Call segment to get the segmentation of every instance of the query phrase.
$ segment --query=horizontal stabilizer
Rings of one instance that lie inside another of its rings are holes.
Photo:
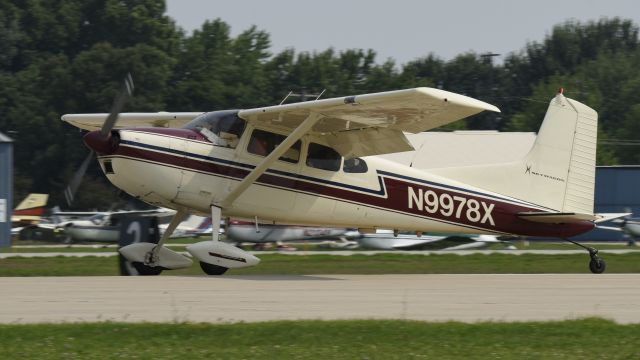
[[[518,213],[518,217],[528,221],[543,223],[572,223],[586,221],[594,221],[598,219],[598,216],[591,214],[569,213],[555,212],[557,213],[549,212],[522,212]]]
[[[563,213],[559,212],[555,213],[551,212],[522,212],[517,215],[522,219],[534,222],[545,223],[569,223],[585,221],[592,221],[595,223],[599,223],[630,215],[629,213],[607,213],[597,214],[571,213]]]

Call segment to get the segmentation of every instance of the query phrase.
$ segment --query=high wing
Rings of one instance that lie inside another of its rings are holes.
[[[472,98],[438,89],[422,87],[417,88],[334,98],[243,110],[239,111],[238,116],[260,127],[290,133],[314,113],[319,118],[305,134],[310,136],[315,140],[331,147],[347,158],[415,150],[405,136],[404,132],[416,133],[425,131],[451,123],[483,111],[500,111],[497,107]],[[156,113],[120,113],[116,128],[139,127],[182,127],[203,112],[160,112]],[[109,114],[102,114],[69,114],[62,116],[63,120],[79,128],[87,130],[99,130]]]
[[[176,128],[181,127],[204,112],[158,112],[156,113],[120,113],[118,117],[118,121],[114,128],[145,127],[167,127]],[[89,131],[100,130],[109,113],[97,113],[95,114],[67,114],[62,116],[62,120],[67,122],[76,127]]]
[[[418,133],[453,122],[486,110],[500,112],[498,108],[487,103],[465,96],[437,89],[423,87],[410,89],[343,97],[242,110],[237,114],[242,118],[259,126],[287,132],[291,132],[313,113],[318,114],[320,118],[307,133],[318,141],[322,142],[338,151],[342,155],[346,158],[414,150],[403,132]]]

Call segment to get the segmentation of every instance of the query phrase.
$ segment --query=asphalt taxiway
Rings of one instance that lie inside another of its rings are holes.
[[[40,277],[26,278],[14,277],[0,278],[0,323],[79,322],[112,321],[139,322],[225,322],[312,319],[408,319],[430,321],[530,321],[561,320],[595,316],[611,319],[621,323],[640,323],[640,274],[564,274],[506,275],[481,274],[477,275],[328,275],[306,276],[228,276],[215,277],[193,276],[126,277]]]

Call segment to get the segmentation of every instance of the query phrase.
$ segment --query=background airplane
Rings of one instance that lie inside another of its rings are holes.
[[[625,217],[625,218],[612,220],[611,223],[618,225],[617,227],[611,226],[602,226],[598,225],[598,228],[603,229],[615,231],[621,231],[628,235],[629,239],[628,244],[631,246],[635,246],[640,238],[640,218]]]
[[[309,241],[318,242],[322,241],[335,247],[348,248],[352,248],[357,244],[350,240],[359,237],[360,233],[351,229],[345,228],[318,227],[316,226],[297,226],[285,225],[263,224],[235,219],[231,219],[227,223],[225,230],[226,240],[237,244],[248,243],[254,244],[253,249],[258,250],[267,248],[272,244],[276,244],[279,249],[290,249],[292,248],[284,243],[296,241],[301,242],[307,242]]]
[[[170,236],[170,238],[197,237],[207,235],[211,235],[213,228],[211,218],[192,214],[179,224]],[[163,235],[169,226],[168,222],[160,223],[158,226],[160,234]],[[221,234],[225,232],[224,221],[220,227],[219,233]]]
[[[494,245],[503,245],[505,249],[516,249],[509,241],[499,240],[497,236],[484,234],[476,235],[463,235],[441,234],[436,235],[424,234],[418,236],[415,234],[394,234],[394,230],[388,230],[378,229],[376,233],[368,234],[363,234],[356,240],[361,248],[380,250],[462,250],[485,248]]]
[[[48,200],[49,194],[44,194],[32,193],[19,203],[17,207],[13,210],[11,218],[12,225],[11,234],[12,237],[17,236],[26,228],[35,226],[43,220],[43,216]]]
[[[120,236],[120,223],[122,218],[134,216],[145,216],[170,217],[174,215],[175,211],[168,209],[129,211],[98,212],[94,211],[61,211],[56,206],[49,217],[43,217],[39,223],[30,225],[20,229],[14,233],[19,239],[30,240],[58,241],[69,244],[80,242],[109,242],[118,243]]]
[[[44,214],[46,205],[47,205],[49,194],[30,193],[24,200],[23,199],[13,211],[11,216],[12,226],[23,226],[33,224],[37,224],[41,219]]]
[[[121,224],[123,218],[144,216],[157,217],[159,222],[166,221],[158,225],[160,236],[167,230],[166,219],[175,215],[175,211],[170,209],[162,208],[150,210],[142,210],[107,212],[88,213],[84,212],[57,212],[52,215],[63,220],[52,225],[44,225],[61,235],[65,243],[90,242],[99,242],[118,243],[120,238]],[[202,235],[211,234],[211,222],[210,218],[192,215],[179,224],[171,237],[188,237],[192,236],[196,237]],[[90,216],[83,216],[90,214]]]

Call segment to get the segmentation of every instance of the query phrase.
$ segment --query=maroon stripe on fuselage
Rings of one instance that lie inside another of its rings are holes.
[[[422,184],[417,184],[386,176],[382,176],[387,197],[383,197],[338,187],[326,185],[306,180],[265,173],[255,182],[262,185],[315,195],[386,210],[478,229],[483,229],[494,232],[534,236],[571,237],[593,229],[594,224],[588,221],[566,224],[558,224],[536,223],[518,218],[517,212],[540,211],[539,209],[500,201],[493,198],[488,198]],[[240,180],[249,174],[250,170],[212,162],[122,145],[118,149],[114,155],[145,160],[200,172],[205,174]],[[457,208],[450,214],[440,209],[434,212],[428,212],[426,206],[421,209],[417,206],[409,207],[409,187],[415,192],[421,190],[424,195],[429,191],[439,198],[446,194],[463,198],[468,202],[473,199],[479,204],[478,213],[471,212],[471,216],[467,215],[468,207],[463,207],[458,215]],[[479,218],[483,218],[488,211],[491,219],[483,222],[469,219],[479,214]]]

